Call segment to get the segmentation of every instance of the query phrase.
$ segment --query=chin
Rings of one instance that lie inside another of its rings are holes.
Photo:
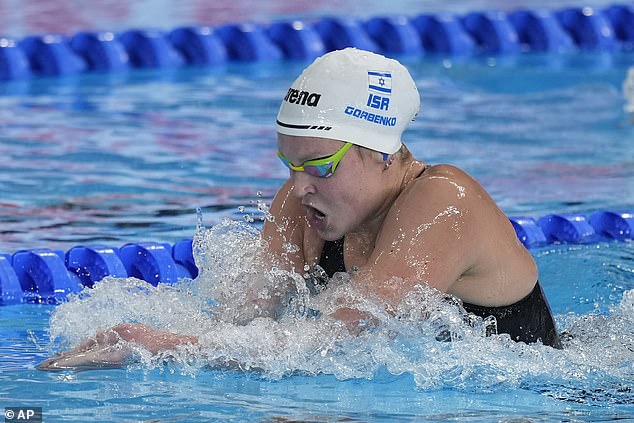
[[[334,228],[326,228],[328,229],[318,231],[318,234],[323,240],[328,241],[335,241],[341,239],[345,234],[345,232],[341,232],[333,229]]]

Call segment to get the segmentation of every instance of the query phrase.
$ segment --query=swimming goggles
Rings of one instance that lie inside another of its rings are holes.
[[[284,165],[293,171],[304,172],[312,176],[323,178],[327,178],[333,175],[339,163],[353,144],[351,142],[347,142],[336,152],[330,156],[308,160],[298,166],[293,165],[279,150],[278,152],[278,156]]]

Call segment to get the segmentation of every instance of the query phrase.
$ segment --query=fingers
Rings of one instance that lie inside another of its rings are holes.
[[[127,357],[131,355],[129,347],[120,343],[122,338],[114,328],[97,332],[94,338],[90,338],[75,348],[61,352],[37,365],[37,369],[41,370],[56,371],[72,369],[78,370],[96,368],[105,368],[118,367],[122,365]]]
[[[95,347],[99,342],[95,338],[90,338],[78,346],[69,350],[63,351],[58,353],[52,357],[40,363],[37,368],[41,370],[46,370],[50,367],[56,362],[63,359],[68,356],[72,356],[80,354],[90,349]]]
[[[156,354],[162,351],[174,349],[180,345],[189,344],[195,344],[199,341],[196,337],[179,335],[167,332],[160,332],[141,324],[122,323],[104,331],[97,332],[94,338],[89,339],[77,347],[60,353],[40,363],[37,368],[41,370],[55,371],[71,369],[78,370],[119,367],[124,364],[132,354],[131,345],[137,345],[147,350],[152,354]]]
[[[37,366],[38,370],[51,371],[74,370],[104,369],[120,367],[127,363],[132,355],[132,350],[127,345],[121,344],[111,346],[101,346],[85,351],[76,351],[72,353],[68,351],[44,361]]]
[[[45,360],[35,367],[39,370],[52,370],[53,367],[57,357],[52,357],[50,358]]]

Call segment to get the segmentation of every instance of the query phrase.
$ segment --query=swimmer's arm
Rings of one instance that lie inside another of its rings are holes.
[[[270,213],[274,217],[273,221],[265,221],[262,232],[263,239],[267,241],[268,251],[271,261],[277,266],[285,270],[301,273],[306,259],[305,237],[306,225],[305,212],[300,202],[292,193],[292,186],[290,178],[280,189],[273,200],[270,209]]]
[[[284,278],[285,272],[303,273],[305,258],[304,233],[306,225],[304,210],[299,201],[292,193],[292,186],[289,179],[280,189],[276,195],[269,209],[272,219],[266,219],[262,231],[262,238],[266,243],[266,247],[261,256],[257,257],[257,262],[262,264],[261,272],[246,272],[240,275],[242,286],[248,287],[236,296],[228,299],[230,308],[237,312],[232,315],[232,323],[243,325],[258,317],[276,318],[286,302],[289,293],[295,289],[295,281],[290,277]],[[263,277],[262,272],[268,272],[274,269],[279,270],[272,278]]]
[[[303,266],[308,263],[311,267],[319,262],[319,252],[323,247],[323,240],[320,240],[316,233],[308,228],[305,217],[305,211],[298,200],[292,194],[292,187],[290,178],[278,192],[272,203],[270,211],[275,218],[274,222],[266,221],[263,228],[263,238],[268,242],[269,252],[274,263],[279,264],[286,270],[303,273]],[[350,307],[342,307],[329,314],[329,316],[344,323],[349,332],[357,334],[366,326],[371,326],[375,320],[373,316]],[[288,245],[300,246],[296,254],[288,254]]]
[[[397,200],[395,207],[386,217],[386,224],[375,244],[375,250],[365,264],[360,266],[351,276],[351,282],[357,291],[384,303],[386,313],[396,316],[400,302],[419,285],[425,284],[444,292],[451,292],[452,285],[475,260],[474,251],[469,251],[472,234],[466,226],[469,221],[469,211],[465,204],[459,203],[452,191],[448,191],[441,186],[421,190],[417,196]],[[377,324],[379,319],[369,313],[356,309],[353,305],[336,309],[330,316],[344,323],[350,333],[357,334]],[[424,208],[420,206],[419,195],[427,199]]]
[[[357,335],[361,334],[365,330],[378,326],[379,321],[376,317],[369,313],[350,307],[342,307],[329,314],[330,317],[343,323],[350,334]]]
[[[285,268],[290,268],[299,264],[301,252],[293,252],[292,245],[301,246],[303,238],[303,226],[301,221],[297,217],[299,212],[296,199],[292,195],[292,187],[289,179],[280,189],[273,199],[269,211],[274,219],[265,221],[262,230],[262,237],[267,243],[268,251],[274,261],[283,264]]]
[[[296,198],[291,194],[292,186],[288,180],[278,192],[273,201],[269,210],[273,218],[265,221],[261,236],[266,242],[266,249],[258,260],[263,266],[262,271],[267,272],[274,268],[284,271],[299,273],[303,271],[304,261],[303,234],[306,220],[303,216],[303,209]],[[232,309],[239,311],[234,317],[233,323],[243,325],[258,317],[275,318],[294,287],[292,279],[284,280],[281,272],[274,277],[275,283],[271,284],[268,278],[263,278],[260,272],[246,274],[239,276],[251,279],[243,281],[249,288],[240,299],[232,299]]]
[[[40,370],[53,371],[70,370],[82,370],[116,368],[129,364],[135,353],[135,347],[141,346],[153,355],[173,351],[182,346],[197,347],[198,343],[198,338],[194,336],[179,335],[174,333],[156,330],[144,325],[124,323],[107,330],[98,332],[95,337],[89,339],[77,347],[60,353],[44,361],[36,367]]]
[[[451,293],[455,283],[475,265],[480,249],[474,231],[477,226],[474,219],[477,215],[466,183],[467,188],[456,183],[456,178],[452,174],[451,177],[428,180],[410,187],[406,193],[397,199],[394,205],[386,216],[384,226],[376,241],[374,250],[365,264],[358,267],[359,271],[353,274],[352,282],[362,292],[384,300],[388,310],[393,310],[416,286],[425,284],[442,292]]]

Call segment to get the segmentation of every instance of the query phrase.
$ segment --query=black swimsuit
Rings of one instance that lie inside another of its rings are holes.
[[[496,307],[488,307],[466,303],[462,304],[466,311],[483,318],[491,316],[495,317],[497,324],[497,333],[508,333],[513,340],[531,343],[541,340],[543,344],[557,348],[561,348],[561,343],[555,327],[555,323],[549,306],[538,280],[533,291],[522,299],[511,305]],[[323,248],[319,264],[330,278],[337,272],[345,272],[344,255],[344,238],[336,241],[326,241]],[[322,279],[321,284],[326,284],[328,279]]]

